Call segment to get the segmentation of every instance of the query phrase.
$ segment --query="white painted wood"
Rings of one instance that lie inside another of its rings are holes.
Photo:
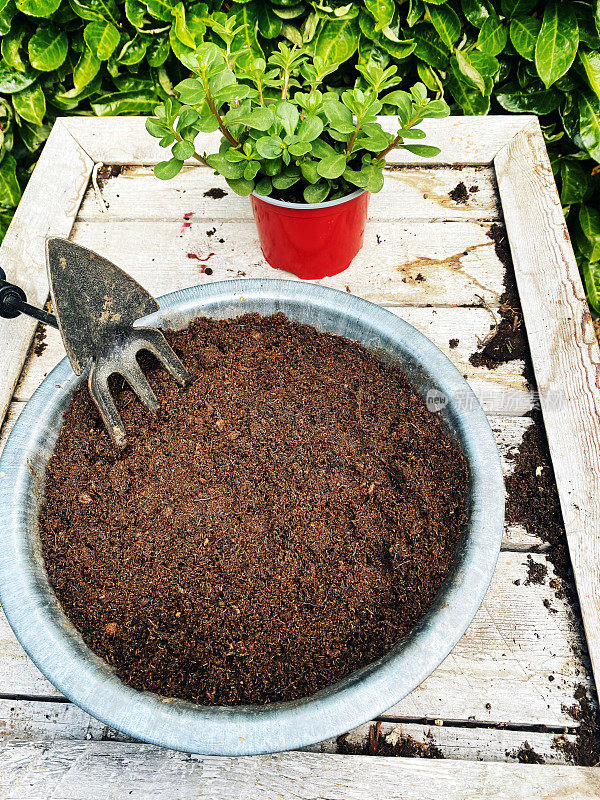
[[[504,288],[504,268],[496,255],[493,243],[487,234],[488,227],[471,221],[418,223],[398,221],[368,225],[365,232],[365,244],[348,269],[337,276],[316,282],[355,294],[384,305],[480,305],[482,296],[489,305],[497,305]],[[260,249],[254,221],[195,221],[193,217],[189,228],[182,228],[182,221],[153,222],[150,226],[138,221],[121,221],[108,218],[103,221],[77,222],[72,233],[73,240],[101,253],[127,271],[155,295],[202,282],[244,277],[259,277],[298,280],[290,273],[274,269],[266,263]],[[210,277],[202,272],[203,264],[213,269]],[[217,232],[209,238],[206,232],[214,227]]]
[[[521,416],[532,408],[533,398],[523,374],[523,362],[515,361],[500,365],[497,369],[491,370],[484,367],[474,367],[469,360],[470,355],[477,350],[479,341],[489,334],[494,319],[490,311],[482,308],[445,308],[441,309],[421,307],[390,307],[389,310],[401,317],[421,331],[446,353],[468,381],[487,413]],[[43,379],[65,354],[59,331],[48,328],[45,332],[45,349],[41,355],[30,355],[14,393],[14,400],[27,400]],[[450,348],[451,339],[456,346]]]
[[[17,282],[24,290],[30,303],[39,305],[44,303],[48,294],[44,252],[45,238],[50,235],[68,236],[83,196],[92,167],[92,162],[59,121],[55,125],[45,145],[5,237],[0,247],[0,262],[9,280]],[[18,318],[10,320],[0,318],[0,424],[7,410],[36,325],[32,319],[22,315]]]
[[[442,152],[433,159],[424,159],[403,150],[391,151],[387,163],[400,164],[414,164],[427,166],[433,164],[464,165],[489,165],[499,150],[513,139],[516,134],[537,124],[537,119],[530,115],[500,115],[484,117],[463,117],[455,116],[442,119],[426,119],[421,126],[427,132],[427,143],[440,147]],[[64,124],[79,144],[93,160],[113,164],[153,164],[165,159],[165,150],[159,146],[157,139],[150,137],[145,129],[145,117],[107,117],[93,118],[78,116],[61,118]],[[221,134],[200,134],[194,143],[198,152],[217,152]],[[380,117],[383,127],[393,132],[397,130],[394,118]]]
[[[556,478],[591,660],[597,686],[600,682],[600,401],[599,375],[600,353],[578,268],[571,245],[541,131],[537,129],[517,135],[499,154],[495,163],[519,290]]]
[[[183,220],[184,215],[193,213],[196,220],[253,219],[249,199],[236,195],[227,185],[223,178],[200,166],[185,167],[179,175],[167,182],[156,179],[150,166],[126,166],[119,175],[100,182],[102,198],[109,207],[103,212],[94,187],[88,189],[78,216],[79,221],[104,220],[108,217],[123,220]],[[499,220],[501,213],[492,167],[398,167],[386,170],[384,189],[370,198],[369,213],[370,220]],[[457,203],[448,194],[462,181],[467,188],[477,187],[478,191],[470,193],[467,203]],[[224,198],[214,199],[204,194],[214,187],[220,188],[227,193]]]
[[[483,605],[465,635],[443,663],[418,689],[383,715],[388,720],[403,718],[492,723],[542,724],[552,728],[571,727],[577,724],[562,707],[572,707],[575,688],[579,684],[588,685],[585,663],[572,650],[581,645],[579,629],[566,601],[555,598],[555,592],[547,585],[526,585],[528,571],[526,554],[518,552],[502,552],[495,575]],[[29,698],[58,696],[57,692],[26,657],[4,618],[0,614],[0,694],[7,696],[23,695]],[[547,597],[557,612],[552,612],[542,604]],[[533,560],[547,563],[544,554],[533,554]]]
[[[557,745],[557,740],[575,741],[575,734],[542,733],[526,730],[512,730],[505,728],[479,728],[429,724],[379,722],[379,744],[398,745],[406,736],[426,748],[430,745],[437,747],[445,758],[494,761],[517,761],[516,753],[526,742],[549,763],[567,763],[564,753]],[[30,741],[98,740],[105,741],[133,741],[124,735],[102,724],[71,703],[51,701],[12,700],[0,699],[0,743],[11,740]],[[344,745],[371,753],[369,749],[370,731],[376,732],[376,723],[367,723],[346,734],[341,741],[333,739],[301,749],[306,752],[344,753]]]
[[[595,800],[600,792],[600,769],[554,765],[525,765],[488,762],[345,756],[296,752],[273,755],[237,758],[191,756],[142,744],[111,742],[56,742],[20,743],[8,743],[2,751],[2,775],[5,800],[45,799],[68,800],[176,800],[196,800],[200,797],[230,800],[355,800],[366,798],[381,798],[387,800],[493,800]]]

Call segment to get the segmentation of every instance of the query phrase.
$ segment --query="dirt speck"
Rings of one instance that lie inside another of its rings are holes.
[[[204,192],[203,196],[213,199],[221,199],[229,194],[220,187],[213,187],[205,192]]]
[[[456,349],[459,343],[459,339],[457,338],[451,338],[449,341],[449,348],[452,349]]]
[[[448,194],[451,199],[458,204],[466,204],[469,199],[469,192],[464,182],[460,181]]]

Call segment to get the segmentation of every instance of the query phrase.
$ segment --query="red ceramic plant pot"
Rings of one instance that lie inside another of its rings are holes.
[[[290,203],[251,193],[251,201],[262,251],[266,260],[272,267],[286,270],[304,279],[317,279],[338,274],[347,268],[362,246],[369,199],[369,192],[359,190],[343,198],[314,204]]]

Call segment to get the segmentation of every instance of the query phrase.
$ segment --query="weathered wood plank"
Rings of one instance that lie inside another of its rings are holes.
[[[224,179],[203,167],[185,167],[178,176],[167,182],[155,178],[151,167],[141,166],[124,167],[122,173],[106,181],[101,188],[101,199],[93,186],[88,188],[78,216],[79,221],[103,220],[109,218],[124,220],[182,220],[184,215],[193,213],[196,220],[253,219],[249,199],[236,195],[227,185]],[[403,167],[386,170],[384,190],[370,197],[369,216],[370,220],[478,220],[498,220],[501,214],[492,167],[460,167],[421,168]],[[460,181],[478,190],[470,193],[467,202],[458,203],[448,195]],[[223,198],[213,199],[205,194],[213,187],[218,187],[226,193]]]
[[[9,280],[14,280],[24,289],[30,303],[39,305],[45,302],[48,292],[45,264],[45,239],[49,234],[68,236],[83,196],[92,167],[92,161],[76,143],[60,121],[55,124],[38,161],[13,219],[0,248],[0,262]],[[2,369],[0,373],[0,423],[6,413],[36,326],[35,321],[22,315],[18,318],[9,320],[0,318],[0,350],[2,354]]]
[[[482,308],[463,308],[389,307],[390,311],[397,314],[421,331],[448,355],[470,384],[487,413],[521,416],[532,408],[533,398],[523,374],[523,362],[515,361],[500,365],[496,370],[490,370],[484,367],[474,367],[469,360],[470,355],[477,350],[479,341],[489,334],[495,318],[490,311]],[[41,355],[30,354],[14,394],[14,400],[27,400],[50,370],[64,357],[64,350],[59,332],[48,328],[45,333],[46,347]]]
[[[600,392],[599,375],[600,353],[578,268],[570,241],[541,130],[517,135],[497,157],[495,163],[518,285],[556,478],[588,645],[597,686],[600,686],[600,494]]]
[[[380,743],[393,746],[402,741],[402,737],[408,737],[418,744],[437,747],[445,758],[494,761],[516,760],[516,753],[526,742],[549,763],[567,763],[564,753],[556,745],[557,734],[499,728],[462,728],[445,725],[381,722],[379,726]],[[133,741],[126,736],[94,719],[73,704],[53,701],[0,700],[0,745],[10,740],[31,741],[97,740],[104,741]],[[345,735],[342,742],[332,739],[301,749],[306,752],[338,753],[344,745],[369,752],[369,734],[373,723],[367,723]],[[560,737],[572,742],[576,736],[561,733]]]
[[[496,255],[493,242],[487,234],[489,226],[467,221],[419,224],[418,222],[376,222],[367,226],[364,246],[348,269],[337,276],[317,282],[386,305],[480,305],[482,297],[489,305],[496,305],[504,287],[504,268]],[[265,261],[260,250],[254,221],[195,221],[193,217],[189,228],[182,228],[182,221],[153,222],[150,229],[142,222],[111,220],[75,223],[72,239],[114,261],[156,295],[201,282],[223,280],[248,276],[297,280],[293,274],[271,268]],[[206,232],[214,227],[217,233],[209,237]],[[202,272],[207,266],[213,271],[209,276]]]
[[[384,715],[386,719],[443,719],[448,721],[542,725],[554,728],[571,727],[577,724],[563,708],[573,705],[573,695],[578,684],[587,685],[584,662],[572,651],[581,641],[578,626],[566,601],[557,599],[549,585],[527,584],[528,571],[526,553],[504,552],[483,605],[465,635],[440,667],[419,688]],[[0,614],[0,694],[5,696],[23,695],[29,698],[58,696],[58,692],[46,681],[21,649],[4,617]],[[544,554],[533,554],[534,561],[547,564]],[[550,599],[554,612],[542,605],[545,598]]]
[[[529,115],[499,115],[484,117],[465,117],[455,116],[442,119],[426,119],[420,126],[426,131],[429,143],[441,147],[441,153],[433,159],[423,159],[404,150],[393,150],[388,157],[388,163],[426,165],[436,164],[459,165],[489,165],[499,150],[513,139],[518,132],[537,124],[536,118]],[[112,164],[153,164],[164,160],[166,151],[145,131],[145,117],[103,117],[92,119],[79,116],[75,117],[64,117],[62,121],[83,149],[96,161]],[[217,152],[221,134],[201,134],[194,140],[198,151]],[[395,117],[380,117],[383,127],[395,133],[397,129]]]
[[[600,771],[590,768],[549,765],[501,764],[490,762],[363,757],[294,752],[275,755],[235,758],[191,756],[142,744],[110,742],[60,742],[18,743],[7,743],[2,752],[2,776],[6,800],[23,800],[27,798],[59,798],[63,800],[147,800],[191,800],[200,796],[231,800],[356,800],[371,797],[389,800],[437,800],[441,797],[450,797],[454,800],[492,800],[555,800],[561,798],[591,800],[600,794]]]

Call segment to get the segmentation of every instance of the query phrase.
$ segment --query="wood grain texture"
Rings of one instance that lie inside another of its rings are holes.
[[[504,268],[488,235],[489,225],[468,221],[418,223],[399,221],[379,221],[366,227],[363,247],[348,269],[334,277],[315,282],[354,294],[384,305],[480,305],[482,297],[490,306],[497,306],[504,287]],[[270,267],[262,256],[255,224],[252,220],[191,220],[190,227],[183,228],[182,221],[156,221],[147,226],[143,221],[107,219],[76,224],[71,235],[74,241],[99,252],[123,268],[155,295],[203,282],[244,277],[299,280],[290,273]],[[210,267],[212,275],[203,274],[203,267]],[[206,235],[213,228],[217,229],[213,236]]]
[[[490,762],[364,757],[294,752],[275,755],[235,758],[191,756],[142,744],[92,741],[71,742],[8,743],[1,752],[0,776],[4,800],[22,800],[26,798],[66,800],[138,800],[196,800],[200,797],[228,800],[356,800],[369,797],[390,800],[436,800],[447,797],[453,800],[593,800],[600,794],[600,769],[566,766],[501,764]]]
[[[45,238],[49,235],[68,236],[85,191],[93,162],[76,143],[60,121],[55,124],[38,161],[9,228],[0,247],[0,262],[9,280],[16,282],[23,288],[31,305],[43,305],[48,294],[45,262]],[[9,320],[0,318],[0,351],[2,355],[2,366],[0,370],[0,424],[7,410],[36,326],[35,321],[22,315],[18,318]]]
[[[597,686],[600,682],[600,353],[578,268],[572,248],[541,131],[521,132],[496,158],[495,165],[520,295],[552,458],[588,645]]]
[[[100,182],[101,199],[93,186],[87,191],[78,216],[81,221],[113,219],[128,220],[183,220],[183,215],[193,213],[196,220],[253,219],[249,198],[236,195],[227,185],[223,178],[200,166],[185,167],[175,178],[167,182],[155,178],[152,168],[147,166],[123,166],[121,174]],[[381,192],[371,195],[369,206],[369,220],[499,220],[501,212],[492,168],[466,166],[461,168],[439,167],[422,168],[400,167],[386,170],[384,187]],[[470,192],[467,202],[458,203],[448,194],[462,181],[467,188],[477,187],[477,191]],[[226,194],[216,199],[205,195],[213,187],[221,188]]]
[[[442,152],[433,159],[423,159],[404,150],[396,150],[389,153],[388,164],[414,164],[424,166],[435,164],[460,165],[489,165],[499,150],[521,130],[528,129],[537,124],[536,118],[529,115],[499,115],[484,117],[463,117],[455,116],[442,119],[426,119],[420,127],[427,132],[427,143],[440,147]],[[145,117],[109,117],[91,118],[79,116],[75,117],[64,117],[62,121],[79,144],[93,160],[113,164],[154,164],[165,159],[165,150],[145,131]],[[195,141],[197,151],[217,152],[221,134],[200,134]],[[379,117],[385,130],[396,132],[397,128],[395,117]]]
[[[558,599],[547,583],[554,574],[544,554],[513,552],[503,552],[485,601],[465,635],[442,664],[421,686],[382,716],[389,720],[406,719],[442,719],[450,722],[460,722],[545,725],[553,729],[569,728],[578,725],[566,709],[573,705],[574,690],[580,683],[587,687],[585,658],[575,652],[582,644],[578,623],[565,600]],[[12,633],[4,616],[0,613],[0,694],[7,696],[24,696],[30,699],[58,697],[58,693],[26,656]],[[544,585],[528,584],[527,555],[549,567],[549,577]],[[549,598],[553,612],[544,606],[543,601]]]
[[[542,733],[531,730],[513,730],[505,728],[460,728],[447,725],[379,722],[379,741],[381,745],[397,746],[405,736],[424,748],[434,744],[445,758],[494,761],[517,761],[517,753],[525,742],[549,763],[568,763],[563,752],[556,742],[575,741],[575,734]],[[0,699],[0,747],[9,740],[34,741],[94,740],[99,741],[134,741],[128,737],[94,719],[73,704],[64,702]],[[304,752],[330,753],[347,752],[346,746],[369,754],[369,736],[373,723],[367,723],[338,739],[332,739],[303,748]]]

